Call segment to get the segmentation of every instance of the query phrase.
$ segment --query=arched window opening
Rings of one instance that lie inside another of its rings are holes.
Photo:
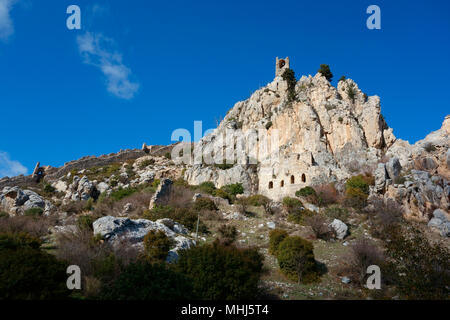
[[[305,183],[306,181],[306,175],[304,174],[302,174],[302,182]]]
[[[269,183],[269,189],[273,189],[273,183],[271,180]]]
[[[291,177],[291,184],[294,184],[295,182],[295,178],[293,174]]]
[[[283,179],[280,183],[280,187],[284,187],[284,181]]]

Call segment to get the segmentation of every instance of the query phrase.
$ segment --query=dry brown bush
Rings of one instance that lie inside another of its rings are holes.
[[[85,276],[92,275],[93,271],[92,262],[95,259],[102,259],[112,253],[112,249],[110,245],[102,241],[96,241],[93,236],[92,231],[86,230],[77,230],[73,232],[62,232],[57,234],[57,246],[56,255],[58,258],[71,264],[79,266]]]
[[[113,214],[117,215],[122,213],[125,205],[129,203],[131,204],[131,211],[126,214],[131,215],[141,216],[146,209],[148,209],[149,204],[153,193],[139,192],[141,193],[136,193],[117,202],[113,203],[112,210]]]
[[[332,231],[329,227],[327,223],[327,219],[323,216],[319,214],[315,214],[315,215],[308,217],[305,218],[305,224],[311,227],[317,239],[329,240],[333,235]]]
[[[92,231],[76,229],[78,230],[71,232],[62,232],[57,235],[57,245],[56,256],[60,259],[75,265],[78,265],[86,276],[93,275],[94,267],[92,262],[96,261],[100,261],[112,255],[119,259],[124,265],[126,265],[137,258],[139,253],[138,249],[126,240],[123,240],[113,246],[93,235]]]
[[[33,236],[38,238],[43,236],[48,235],[49,231],[48,232],[49,227],[56,224],[56,217],[52,216],[48,217],[45,216],[41,217],[19,216],[13,217],[0,217],[0,232],[7,232],[14,233],[25,232]]]
[[[339,199],[339,195],[337,190],[334,184],[324,184],[320,185],[314,186],[314,190],[315,190],[317,195],[318,203],[321,206],[326,206],[332,204],[337,203]]]
[[[354,283],[364,284],[364,281],[367,275],[367,268],[371,265],[376,265],[380,266],[384,260],[384,256],[382,252],[376,245],[374,242],[365,238],[363,238],[356,241],[350,248],[351,249],[345,257],[344,262],[341,268],[340,273],[344,274],[350,278]]]
[[[173,188],[168,205],[175,207],[189,207],[192,203],[193,198],[195,194],[196,193],[187,187],[180,185],[174,185]]]
[[[71,201],[62,205],[61,204],[60,210],[69,214],[79,214],[89,209],[89,205],[88,201]]]
[[[392,235],[396,231],[399,224],[403,219],[403,210],[400,204],[395,201],[391,199],[385,200],[377,198],[371,199],[367,210],[366,211],[369,216],[371,228],[371,234],[375,237],[382,239],[389,239]]]

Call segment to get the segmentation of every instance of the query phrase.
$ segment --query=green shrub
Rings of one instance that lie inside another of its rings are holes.
[[[173,245],[173,241],[169,238],[167,236],[164,232],[160,230],[156,231],[151,229],[144,238],[145,255],[149,261],[153,262],[158,261],[163,262],[166,258],[170,249]]]
[[[308,186],[297,191],[295,194],[298,197],[302,196],[303,197],[307,197],[312,195],[316,195],[316,192],[312,187]]]
[[[242,194],[244,193],[244,189],[241,183],[235,183],[237,184],[232,184],[226,185],[221,188],[222,189],[229,194],[233,196],[235,196],[238,194]]]
[[[297,199],[289,197],[285,197],[282,201],[283,204],[289,213],[295,212],[301,210],[302,207],[303,209],[303,205],[301,201]]]
[[[357,209],[361,209],[367,206],[367,203],[368,195],[359,189],[357,188],[350,188],[346,189],[346,195],[344,199],[344,205],[348,207],[351,207]]]
[[[315,214],[314,212],[307,209],[302,209],[304,210],[300,210],[289,213],[287,220],[290,222],[291,222],[298,224],[303,225],[305,224],[305,220],[306,218],[314,216]]]
[[[190,281],[183,275],[169,268],[163,264],[152,264],[146,261],[139,260],[128,265],[111,285],[103,288],[101,297],[106,300],[176,300],[195,299]]]
[[[349,213],[347,209],[346,208],[342,208],[338,206],[331,206],[325,209],[325,215],[330,218],[334,220],[334,219],[338,219],[344,222],[347,222],[349,217]]]
[[[436,148],[434,144],[429,142],[428,142],[426,143],[425,143],[423,147],[426,152],[430,153],[436,151]]]
[[[220,238],[220,242],[225,245],[230,245],[235,242],[236,239],[238,234],[235,226],[227,225],[223,224],[218,230],[218,231]]]
[[[90,215],[84,215],[77,218],[77,225],[80,230],[93,230],[93,222],[97,219]]]
[[[344,75],[340,77],[339,82],[341,81],[345,81],[346,79],[346,75],[345,77]]]
[[[70,293],[66,286],[67,275],[65,265],[57,260],[54,256],[40,250],[39,247],[39,241],[25,234],[0,234],[0,300],[18,300],[65,299]]]
[[[287,231],[282,229],[275,229],[269,232],[269,253],[276,256],[278,249],[279,244],[285,239],[288,235]]]
[[[265,196],[256,194],[258,195],[252,195],[247,198],[248,205],[253,206],[263,206],[266,214],[272,214],[271,201],[270,199]]]
[[[99,257],[95,257],[90,263],[92,268],[92,274],[95,278],[100,280],[103,286],[107,286],[111,284],[118,276],[122,270],[124,266],[123,260],[112,253],[105,255],[100,255]]]
[[[346,196],[343,203],[347,206],[359,209],[364,208],[367,204],[367,200],[369,193],[369,187],[373,182],[373,177],[371,176],[358,175],[352,177],[347,180],[346,185]]]
[[[115,191],[112,192],[110,196],[113,200],[118,201],[119,201],[137,192],[139,190],[136,188],[126,188],[124,189],[120,188],[119,190]]]
[[[215,205],[214,201],[209,198],[199,197],[201,198],[196,199],[196,200],[193,205],[193,209],[199,211],[205,210],[209,210],[213,211],[217,210],[217,206]]]
[[[297,81],[295,77],[295,72],[291,69],[287,69],[283,72],[282,76],[283,80],[285,80],[287,83],[288,98],[288,102],[291,102],[296,100],[295,86],[296,86]]]
[[[142,192],[149,193],[155,193],[160,183],[160,179],[156,179],[153,181],[148,185],[142,189]]]
[[[165,158],[167,159],[171,159],[171,153],[170,152],[166,152],[164,155]]]
[[[347,89],[347,94],[350,100],[351,99],[353,103],[355,100],[356,95],[356,91],[353,86],[354,85],[349,85]]]
[[[369,182],[367,178],[365,176],[361,175],[357,175],[350,178],[346,181],[346,189],[358,189],[362,191],[364,193],[368,195],[369,193]]]
[[[90,181],[96,180],[101,181],[111,177],[113,175],[117,176],[120,174],[120,170],[123,164],[119,163],[115,163],[110,165],[93,167],[87,170],[86,175]],[[74,170],[72,172],[71,178],[72,180],[74,175],[78,175],[78,171]]]
[[[231,300],[254,299],[258,292],[258,284],[262,268],[263,257],[258,253],[256,249],[240,249],[233,246],[228,246],[215,242],[215,243],[198,246],[180,252],[180,257],[177,265],[177,269],[191,279],[193,286],[195,295],[207,300]]]
[[[306,198],[307,201],[314,204],[319,205],[321,204],[321,197],[317,195],[315,189],[309,186],[307,186],[297,191],[295,194],[298,197],[302,197]]]
[[[437,243],[433,244],[429,242],[426,236],[416,229],[407,230],[403,229],[393,233],[390,241],[386,242],[386,253],[390,258],[387,264],[383,269],[387,282],[394,285],[401,298],[416,300],[422,299],[427,300],[448,300],[449,296],[448,284],[450,283],[450,274],[449,269],[450,253],[446,247],[442,246]]]
[[[224,190],[222,189],[216,189],[213,193],[214,196],[229,200],[230,201],[232,201],[232,196]]]
[[[248,204],[252,206],[263,206],[268,202],[270,202],[270,199],[265,196],[257,194],[258,195],[252,195],[247,198]]]
[[[139,169],[144,169],[150,165],[152,165],[156,162],[155,161],[154,159],[147,159],[143,161],[139,164]]]
[[[46,193],[51,194],[55,192],[56,190],[52,185],[47,183],[47,184],[44,185],[43,191]]]
[[[272,121],[268,121],[270,122],[266,123],[265,127],[267,131],[268,130],[272,127],[273,124]]]
[[[25,216],[36,217],[42,216],[42,215],[44,211],[42,208],[37,207],[35,208],[31,208],[26,210],[24,213]]]
[[[314,258],[313,247],[312,243],[300,237],[287,237],[278,245],[277,254],[277,258],[280,269],[281,272],[291,280],[306,283],[316,280],[318,276],[316,268],[316,263]]]
[[[222,170],[227,170],[233,167],[234,167],[235,164],[223,163],[221,164],[214,164],[214,167],[218,168]]]
[[[41,240],[37,238],[33,237],[27,233],[23,232],[17,233],[11,233],[0,233],[0,250],[10,249],[13,250],[20,249],[28,247],[28,248],[37,249],[41,246]]]
[[[319,73],[321,73],[327,80],[331,82],[333,75],[330,69],[329,65],[325,64],[321,64],[319,69],[318,72]]]
[[[201,183],[198,187],[200,191],[209,194],[214,195],[214,191],[216,190],[215,186],[213,182],[208,181],[206,182]]]

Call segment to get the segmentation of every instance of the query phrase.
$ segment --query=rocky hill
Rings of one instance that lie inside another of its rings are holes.
[[[400,225],[406,230],[412,226],[423,231],[423,237],[440,246],[449,248],[450,224],[450,115],[445,118],[441,128],[413,145],[396,137],[382,116],[380,97],[366,95],[352,79],[342,79],[335,88],[320,71],[314,76],[303,76],[298,80],[289,75],[289,65],[277,60],[276,77],[272,82],[254,92],[247,100],[236,103],[216,129],[195,144],[180,143],[168,146],[143,146],[141,150],[126,150],[98,157],[91,156],[69,162],[59,168],[37,165],[32,175],[0,178],[0,232],[23,230],[41,236],[49,250],[56,247],[56,255],[75,264],[84,263],[99,253],[92,248],[92,239],[82,243],[86,230],[94,238],[115,248],[114,254],[124,255],[122,247],[144,250],[144,237],[154,231],[163,232],[171,241],[166,260],[171,263],[177,262],[179,251],[218,239],[241,246],[255,246],[265,257],[265,266],[270,272],[260,284],[272,292],[282,291],[281,298],[315,295],[334,299],[348,282],[340,265],[345,264],[351,247],[369,239],[383,249],[396,234],[391,227]],[[315,258],[329,269],[324,281],[312,291],[279,276],[276,265],[277,261],[268,249],[270,232],[277,227],[291,236],[300,236],[313,242]],[[361,288],[353,287],[352,297],[364,296]],[[20,219],[31,216],[31,222]]]

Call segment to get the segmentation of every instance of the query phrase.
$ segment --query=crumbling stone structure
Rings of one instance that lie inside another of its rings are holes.
[[[279,59],[277,56],[276,58],[276,65],[275,76],[281,76],[284,72],[285,70],[290,68],[289,56],[283,59]]]

